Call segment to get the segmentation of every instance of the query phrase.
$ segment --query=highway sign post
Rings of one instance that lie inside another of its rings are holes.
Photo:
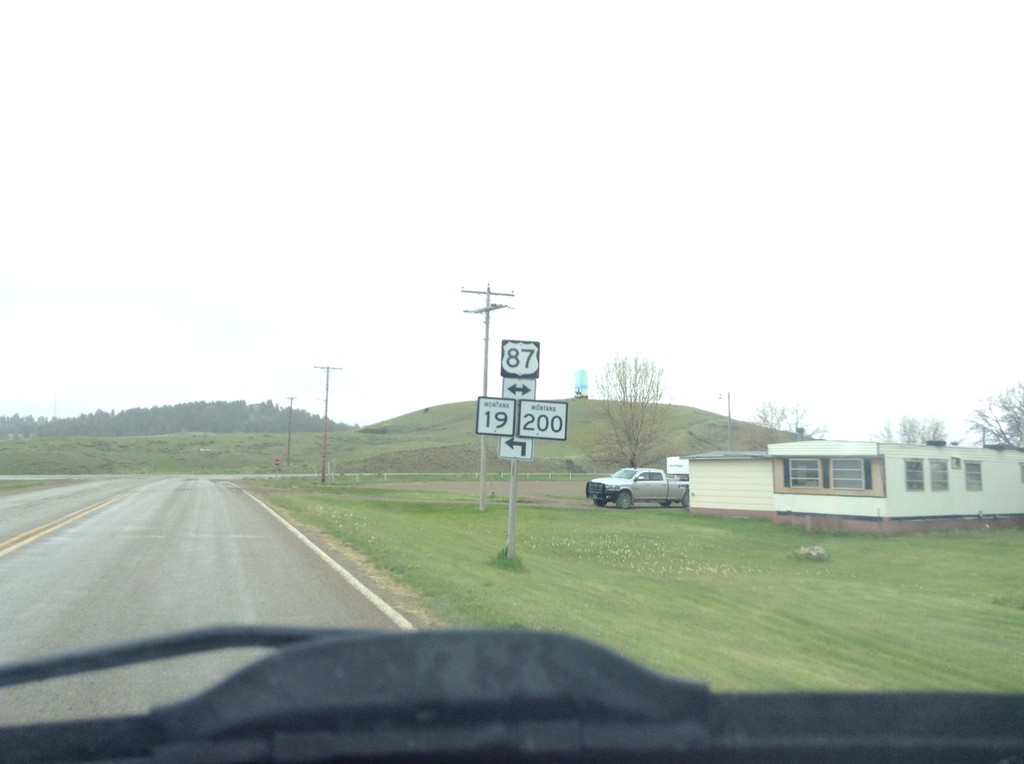
[[[536,341],[503,340],[501,362],[502,398],[478,397],[476,415],[476,433],[482,436],[494,435],[499,437],[498,457],[511,460],[509,503],[508,539],[505,553],[508,558],[515,557],[515,517],[517,496],[518,464],[520,460],[533,460],[534,438],[566,440],[568,429],[568,403],[563,401],[536,401],[537,380],[539,376],[540,343]],[[481,469],[481,481],[483,487],[484,473]]]
[[[515,519],[519,460],[533,460],[533,438],[566,440],[567,436],[567,402],[536,401],[536,394],[540,365],[540,343],[536,341],[502,340],[501,374],[503,379],[502,398],[511,403],[514,423],[512,431],[503,435],[499,442],[499,457],[511,460],[507,557],[515,557]],[[492,408],[487,422],[481,422],[481,412],[478,406],[478,433],[482,426],[497,426],[497,419],[502,418],[501,426],[507,428],[504,416],[509,409]]]
[[[515,400],[517,407],[522,401],[536,397],[536,380],[539,376],[540,343],[535,341],[502,340],[501,374],[503,378],[503,396]],[[504,450],[511,462],[508,531],[506,555],[508,559],[515,558],[515,523],[518,476],[518,460],[525,458],[533,459],[533,439],[515,437],[502,442],[499,446],[499,454]],[[518,415],[515,423],[518,428]]]

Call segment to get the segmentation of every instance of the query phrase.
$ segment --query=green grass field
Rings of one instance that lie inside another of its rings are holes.
[[[458,626],[533,628],[574,633],[605,644],[665,673],[707,682],[716,690],[764,691],[776,689],[1024,691],[1024,533],[1017,531],[966,532],[908,536],[813,535],[763,520],[702,517],[677,510],[612,511],[528,503],[517,506],[517,567],[502,565],[498,555],[507,541],[508,502],[497,501],[483,514],[476,509],[476,484],[467,481],[464,492],[405,491],[386,486],[322,485],[282,481],[255,482],[254,489],[298,523],[316,527],[366,556],[375,566],[420,595],[422,604],[442,623]],[[793,552],[810,543],[824,545],[829,557],[823,562],[800,559]]]
[[[0,480],[0,493],[13,492],[39,487],[46,484],[42,481],[22,480]]]

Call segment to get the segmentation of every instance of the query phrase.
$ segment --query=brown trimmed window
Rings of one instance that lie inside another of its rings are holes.
[[[821,488],[821,474],[820,463],[819,459],[793,458],[788,460],[788,485],[792,487],[815,488]]]
[[[867,486],[865,475],[865,460],[860,458],[835,458],[830,460],[831,474],[831,487],[837,489],[843,489],[864,490]]]
[[[860,492],[872,492],[872,495],[884,495],[884,491],[881,487],[874,489],[873,460],[868,458],[844,456],[840,457],[790,457],[781,460],[782,471],[779,476],[783,482],[779,488],[783,493],[788,489],[798,489],[790,492],[809,492],[825,494],[848,495],[856,495]]]

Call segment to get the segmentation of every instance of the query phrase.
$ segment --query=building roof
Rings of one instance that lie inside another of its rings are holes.
[[[688,458],[692,460],[728,460],[751,459],[767,459],[771,457],[767,451],[712,451],[699,454],[690,455]]]
[[[875,457],[879,455],[879,444],[872,442],[836,440],[804,440],[770,444],[767,449],[773,456],[827,456]]]

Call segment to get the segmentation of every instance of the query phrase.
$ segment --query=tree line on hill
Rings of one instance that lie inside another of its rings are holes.
[[[117,412],[100,410],[70,418],[0,416],[0,439],[71,436],[106,437],[164,435],[188,432],[221,433],[259,433],[318,432],[323,430],[323,418],[304,410],[279,406],[272,401],[253,404],[240,401],[195,402],[148,408],[133,408]],[[333,431],[348,429],[352,426],[328,420],[328,428]]]

